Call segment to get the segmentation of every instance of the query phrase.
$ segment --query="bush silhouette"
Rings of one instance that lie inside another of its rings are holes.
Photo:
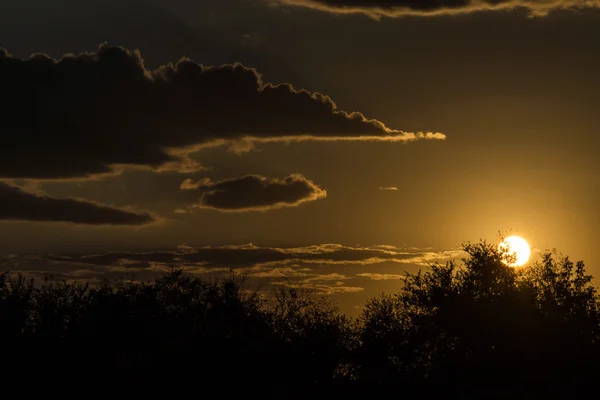
[[[600,369],[600,305],[598,293],[582,262],[575,263],[555,252],[545,252],[539,261],[526,268],[513,268],[506,265],[508,255],[484,241],[463,246],[467,256],[460,262],[439,263],[413,274],[406,274],[403,286],[395,294],[384,294],[369,301],[358,319],[341,315],[333,303],[312,293],[282,286],[271,297],[249,289],[244,278],[236,275],[208,282],[175,270],[153,281],[113,285],[106,281],[97,287],[67,283],[44,283],[39,286],[21,276],[0,275],[0,337],[4,346],[4,361],[13,373],[44,374],[60,369],[61,373],[111,376],[133,382],[154,382],[171,377],[193,376],[195,382],[210,384],[225,376],[240,382],[270,382],[270,386],[306,387],[316,383],[421,383],[451,385],[456,388],[502,384],[521,385],[559,382],[577,386],[591,383]]]

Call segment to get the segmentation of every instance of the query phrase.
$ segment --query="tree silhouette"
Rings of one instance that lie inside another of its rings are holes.
[[[175,270],[151,281],[113,285],[107,282],[94,286],[60,282],[37,285],[22,276],[0,275],[0,335],[4,348],[4,361],[12,373],[38,377],[55,371],[88,377],[112,374],[112,379],[148,384],[192,375],[194,382],[210,385],[226,376],[239,382],[270,382],[270,387],[295,387],[294,394],[317,383],[344,382],[348,397],[360,393],[352,382],[450,385],[463,394],[477,386],[488,387],[565,383],[579,388],[593,381],[600,368],[600,298],[582,261],[576,263],[552,250],[542,254],[540,260],[522,268],[510,268],[510,255],[488,242],[464,244],[465,259],[432,266],[406,276],[400,291],[371,299],[356,320],[341,314],[332,302],[308,292],[281,285],[271,296],[248,288],[244,277],[236,275],[214,280],[202,280]]]
[[[489,243],[482,242],[475,244],[466,244],[463,248],[468,255],[460,266],[453,262],[442,265],[433,265],[429,270],[407,275],[404,286],[398,293],[373,299],[360,317],[363,325],[361,359],[364,380],[395,381],[402,380],[460,385],[509,383],[520,384],[539,382],[565,381],[582,383],[589,382],[591,371],[598,371],[598,295],[581,261],[576,266],[567,258],[558,258],[551,252],[544,253],[541,261],[523,269],[509,267],[506,255]]]

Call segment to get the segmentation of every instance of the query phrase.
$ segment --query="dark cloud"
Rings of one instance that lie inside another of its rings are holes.
[[[86,201],[69,198],[54,198],[25,191],[18,187],[0,182],[0,220],[41,221],[57,221],[96,225],[142,225],[154,222],[155,218],[151,214],[139,213]]]
[[[542,16],[553,10],[574,10],[588,8],[600,8],[600,1],[596,0],[583,1],[579,0],[268,0],[272,2],[305,7],[336,13],[361,13],[376,18],[384,17],[419,16],[425,16],[459,14],[483,11],[504,11],[518,8],[527,9],[533,16]]]
[[[283,179],[271,179],[257,175],[247,175],[241,178],[235,178],[214,182],[206,178],[197,182],[187,179],[181,185],[181,189],[197,192],[202,192],[197,203],[193,204],[192,207],[216,209],[222,211],[266,211],[272,209],[297,206],[303,203],[318,200],[327,196],[326,190],[319,188],[316,184],[299,174],[293,174]]]
[[[255,70],[239,64],[216,67],[205,67],[187,59],[149,71],[139,53],[118,47],[101,46],[98,52],[63,56],[59,61],[38,53],[25,60],[17,59],[4,50],[0,51],[0,85],[3,94],[0,104],[0,177],[11,178],[52,179],[86,177],[97,174],[114,173],[116,168],[126,165],[189,171],[199,167],[184,155],[203,146],[231,144],[241,141],[246,144],[261,141],[319,140],[366,140],[405,141],[423,138],[444,139],[445,135],[430,133],[408,133],[390,129],[379,121],[366,119],[361,113],[348,113],[338,110],[335,103],[325,95],[295,89],[289,84],[276,85],[266,84]]]
[[[60,0],[56,1],[38,0],[2,0],[2,11],[0,15],[0,32],[1,44],[20,56],[28,56],[32,50],[43,49],[45,53],[57,56],[70,52],[94,49],[101,42],[117,43],[126,47],[140,48],[148,65],[157,66],[168,60],[176,60],[183,55],[200,60],[207,65],[218,65],[242,60],[248,65],[254,66],[273,82],[293,82],[300,87],[309,88],[311,79],[298,73],[297,67],[286,62],[278,49],[273,50],[263,45],[262,40],[257,42],[252,25],[264,25],[266,21],[259,18],[268,10],[263,4],[241,0],[198,1],[194,0]],[[244,38],[243,34],[251,34],[251,40]],[[35,35],[31,33],[30,26],[35,26]],[[29,21],[24,26],[20,21]]]

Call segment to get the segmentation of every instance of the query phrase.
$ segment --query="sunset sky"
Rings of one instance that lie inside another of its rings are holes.
[[[126,276],[147,279],[171,267],[202,275],[235,269],[268,287],[272,283],[310,288],[333,297],[345,312],[354,313],[369,297],[399,289],[402,274],[437,261],[461,258],[460,243],[482,239],[497,242],[498,231],[519,234],[533,246],[533,260],[540,251],[554,248],[576,260],[583,259],[591,273],[600,277],[600,254],[596,246],[600,224],[600,143],[598,126],[600,101],[600,1],[566,0],[423,0],[354,1],[350,0],[3,0],[0,10],[0,190],[0,268],[39,278],[52,273],[56,279],[95,281]]]

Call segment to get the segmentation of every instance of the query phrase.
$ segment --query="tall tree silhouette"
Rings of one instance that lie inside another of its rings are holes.
[[[508,255],[485,241],[463,246],[467,256],[460,265],[454,262],[432,266],[429,270],[407,275],[403,289],[394,295],[384,295],[370,301],[360,318],[362,322],[362,347],[358,353],[362,378],[377,381],[394,381],[401,380],[461,384],[527,383],[553,380],[583,382],[598,368],[597,348],[599,320],[597,292],[581,261],[575,265],[567,258],[561,258],[550,252],[543,254],[542,261],[522,269],[509,267]]]

